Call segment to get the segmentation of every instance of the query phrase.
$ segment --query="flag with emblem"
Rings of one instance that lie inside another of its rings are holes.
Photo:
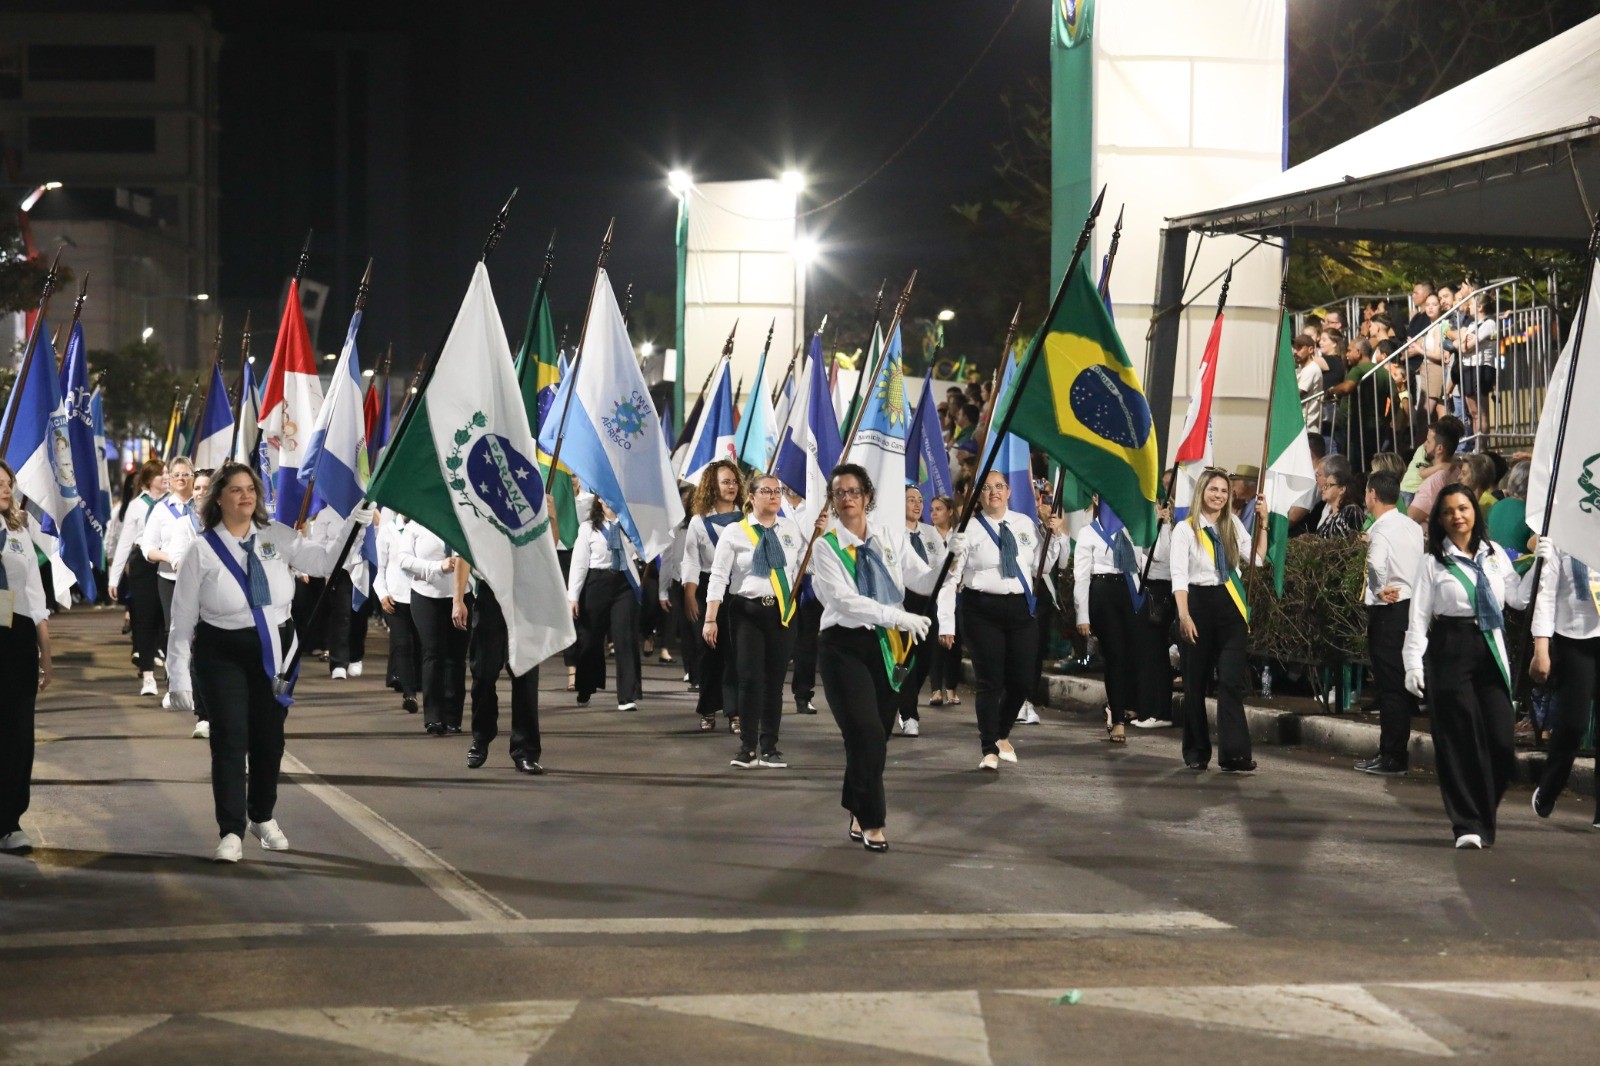
[[[1022,437],[1064,466],[1080,483],[1110,502],[1138,545],[1153,545],[1157,530],[1154,508],[1159,481],[1158,460],[1151,413],[1138,375],[1126,353],[1113,322],[1082,264],[1069,277],[1052,316],[1035,336],[1011,389],[1004,393],[995,420],[1010,417],[1009,431]]]
[[[565,596],[534,439],[486,267],[480,262],[433,372],[398,429],[367,489],[368,498],[418,521],[464,558],[493,590],[506,615],[511,671],[519,676],[575,640],[571,613],[550,606],[564,603]]]
[[[1583,328],[1573,328],[1551,375],[1535,438],[1526,507],[1529,525],[1595,572],[1600,572],[1600,420],[1592,416],[1594,398],[1600,394],[1600,269],[1591,269],[1591,285],[1577,319]],[[1581,352],[1587,352],[1586,363],[1578,360]],[[1540,528],[1548,516],[1548,528]]]
[[[897,325],[884,347],[884,353],[862,396],[860,418],[854,439],[849,444],[843,460],[859,464],[868,471],[881,506],[895,503],[903,509],[903,492],[906,482],[906,442],[910,427],[910,412],[906,401],[902,365],[901,331]]]
[[[559,389],[540,431],[539,446],[553,455],[559,434],[566,434],[559,457],[584,484],[617,513],[619,523],[645,561],[653,560],[667,548],[684,513],[664,436],[606,270],[597,272],[584,346]]]
[[[292,525],[298,520],[305,489],[298,476],[310,435],[317,421],[324,394],[302,306],[298,279],[291,279],[259,410],[258,426],[267,445],[262,473],[263,481],[269,481],[267,508],[271,516]]]

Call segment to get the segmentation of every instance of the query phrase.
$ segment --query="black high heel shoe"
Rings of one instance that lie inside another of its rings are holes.
[[[856,828],[856,820],[852,817],[849,824],[848,835],[851,840],[857,842],[864,842],[864,835],[861,830]]]
[[[865,848],[868,852],[879,853],[886,852],[890,849],[887,840],[879,841],[873,841],[862,836],[862,842]]]

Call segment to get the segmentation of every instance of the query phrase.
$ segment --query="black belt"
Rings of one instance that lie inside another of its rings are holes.
[[[1091,583],[1096,582],[1124,582],[1126,576],[1120,573],[1109,574],[1093,574],[1091,577]]]
[[[735,594],[729,598],[740,600],[753,606],[757,605],[774,609],[777,605],[777,598],[773,595],[769,595],[761,597],[751,597]]]
[[[1476,618],[1449,616],[1435,616],[1430,625],[1430,632],[1437,630],[1461,630],[1475,633],[1482,632]]]

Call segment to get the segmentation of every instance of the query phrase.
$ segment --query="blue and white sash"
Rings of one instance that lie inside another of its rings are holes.
[[[285,679],[280,679],[279,673],[283,663],[293,657],[298,641],[297,635],[292,636],[289,650],[282,649],[279,630],[267,621],[262,608],[251,605],[250,609],[261,648],[262,665],[273,687],[275,698],[286,709],[293,704],[292,689],[298,674],[298,663],[292,675]],[[245,603],[250,604],[249,583],[246,573],[213,529],[209,529],[202,535],[225,568],[238,584]]]

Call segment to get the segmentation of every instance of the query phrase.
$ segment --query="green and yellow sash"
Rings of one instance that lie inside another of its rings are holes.
[[[1246,598],[1246,589],[1241,575],[1237,569],[1229,568],[1228,579],[1225,586],[1231,599],[1248,626],[1250,619],[1249,610]],[[1204,548],[1214,568],[1217,564],[1217,545],[1207,533],[1206,527],[1201,527],[1200,534],[1196,539]]]
[[[1514,692],[1508,667],[1508,661],[1502,629],[1484,631],[1480,629],[1509,692]],[[1476,585],[1463,569],[1452,560],[1446,559],[1446,568],[1454,575],[1464,588],[1468,604],[1474,604],[1476,596]]]
[[[786,570],[782,568],[775,568],[769,571],[769,578],[780,612],[780,617],[783,625],[788,626],[796,610],[796,606],[788,581]],[[738,522],[738,528],[742,530],[749,539],[753,547],[759,545],[760,535],[754,524],[747,518]]]
[[[912,643],[905,632],[877,625],[876,631],[885,667],[892,689],[898,692],[909,673],[908,661],[912,652]],[[831,531],[822,537],[836,554],[851,580],[856,581],[856,547],[844,547],[840,545],[836,531]]]

